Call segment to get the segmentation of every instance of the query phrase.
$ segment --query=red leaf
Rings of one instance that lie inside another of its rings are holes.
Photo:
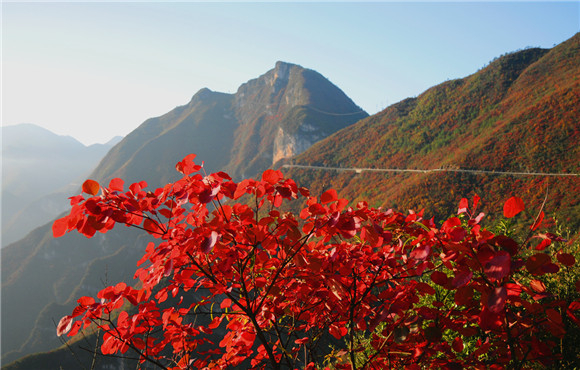
[[[73,310],[71,317],[76,317],[86,312],[87,310],[88,309],[81,306],[76,306]]]
[[[501,249],[506,251],[512,256],[516,255],[518,252],[519,246],[517,242],[516,242],[512,239],[506,236],[502,235],[498,235],[491,239],[490,242],[491,244],[500,247]]]
[[[493,292],[488,296],[487,306],[492,313],[498,313],[502,311],[505,305],[507,297],[507,290],[504,286],[495,288]]]
[[[346,327],[344,326],[339,326],[335,324],[334,324],[329,327],[329,333],[337,339],[340,339],[346,335],[348,331]]]
[[[415,288],[418,292],[419,292],[431,295],[434,295],[436,292],[434,288],[430,285],[426,283],[422,282],[418,282]]]
[[[542,270],[542,266],[546,264],[551,263],[551,259],[550,256],[544,253],[536,253],[528,258],[525,264],[527,270],[531,273],[535,275],[543,275],[544,271]]]
[[[129,187],[129,188],[132,193],[132,194],[137,195],[145,186],[146,188],[146,182],[142,181],[140,182],[131,184]]]
[[[211,184],[209,188],[205,189],[200,193],[198,197],[200,202],[204,204],[211,202],[219,192],[221,188],[221,184]]]
[[[476,194],[475,194],[473,198],[473,211],[475,211],[475,209],[476,209],[481,198]]]
[[[340,217],[339,222],[336,227],[339,230],[343,237],[347,238],[351,238],[355,236],[361,226],[361,221],[358,217],[344,214]]]
[[[133,343],[136,348],[142,350],[146,348],[146,344],[145,343],[141,338],[135,337],[131,340],[133,340]]]
[[[541,266],[542,271],[545,273],[556,273],[559,271],[559,267],[557,264],[550,262]]]
[[[562,324],[562,318],[559,312],[554,309],[549,308],[549,309],[546,310],[546,314],[549,320],[553,322],[558,324]]]
[[[508,297],[519,297],[523,290],[521,286],[517,284],[512,283],[508,283],[504,285],[506,286]]]
[[[71,206],[77,205],[78,204],[84,200],[85,200],[84,196],[80,195],[78,195],[68,198],[69,200],[70,198],[70,202]]]
[[[480,317],[480,327],[484,330],[497,330],[502,328],[503,322],[502,318],[500,314],[491,312],[486,305],[482,311],[481,310]]]
[[[473,272],[469,270],[461,270],[463,271],[458,271],[452,281],[452,285],[454,288],[458,288],[463,286],[467,284],[471,279],[473,275]]]
[[[330,290],[339,301],[348,297],[348,293],[342,284],[338,281],[337,281],[333,278],[328,278],[327,281]]]
[[[65,217],[55,220],[52,226],[53,236],[56,238],[60,237],[64,235],[68,229],[68,216],[65,216]]]
[[[545,249],[546,248],[551,245],[551,240],[549,239],[546,239],[542,240],[535,248],[536,250],[540,250],[540,251]]]
[[[453,340],[452,347],[456,352],[462,352],[464,348],[464,345],[462,340],[461,337],[457,337]]]
[[[194,160],[196,156],[196,154],[188,154],[182,161],[177,163],[175,167],[177,171],[185,175],[188,175],[201,169],[201,166],[197,165],[195,165]]]
[[[83,183],[82,187],[82,191],[88,194],[93,195],[97,195],[100,189],[100,185],[96,181],[88,179]]]
[[[123,191],[124,182],[125,181],[119,178],[114,178],[110,181],[109,185],[109,189],[113,191]]]
[[[535,292],[540,293],[545,293],[546,291],[546,287],[542,281],[535,279],[534,279],[530,281],[530,288],[532,288]]]
[[[493,280],[500,280],[509,275],[510,269],[511,259],[509,253],[505,251],[499,251],[490,261],[485,264],[484,271],[487,276]]]
[[[73,317],[67,315],[67,316],[62,317],[57,326],[57,336],[60,336],[67,333],[71,329],[73,322]]]
[[[218,316],[220,317],[215,317],[212,321],[208,326],[209,329],[214,329],[218,327],[221,323],[224,317],[225,316]]]
[[[295,343],[301,345],[306,343],[310,340],[309,339],[308,337],[303,337],[305,338],[297,339],[296,338]]]
[[[525,209],[525,206],[523,201],[520,197],[513,196],[506,201],[504,205],[503,213],[505,218],[511,218],[518,214]]]
[[[469,204],[467,198],[462,198],[459,204],[458,212],[456,213],[461,214],[467,212]]]
[[[461,221],[459,218],[455,217],[452,217],[448,219],[442,224],[441,230],[447,233],[450,233],[452,229],[453,229],[457,226],[459,226],[461,225]]]
[[[247,193],[247,189],[250,184],[251,179],[245,179],[238,184],[236,189],[234,193],[233,199],[236,200],[238,199]]]
[[[429,245],[423,245],[415,248],[410,254],[410,258],[416,259],[418,260],[422,260],[426,259],[429,255],[430,253],[430,249]]]
[[[330,189],[326,191],[321,195],[321,203],[324,204],[332,202],[337,200],[338,198],[338,196],[336,190],[332,189]]]
[[[232,303],[231,299],[229,298],[225,298],[220,304],[220,308],[222,308],[222,309],[231,307]]]
[[[161,234],[163,233],[158,224],[158,223],[150,219],[145,219],[143,226],[144,229],[151,234]]]
[[[569,267],[572,266],[576,263],[575,258],[573,255],[566,253],[558,253],[557,256],[558,261],[565,266]]]
[[[460,306],[468,306],[470,303],[472,299],[473,295],[473,289],[469,286],[465,286],[458,288],[456,293],[455,294],[455,303]]]
[[[269,184],[273,185],[277,183],[281,180],[283,179],[283,175],[280,171],[269,169],[267,169],[267,170],[263,172],[262,179],[262,181],[268,182]]]
[[[537,219],[534,223],[534,224],[530,226],[531,231],[532,230],[536,230],[541,224],[544,218],[544,212],[542,211],[541,210],[540,214]]]
[[[205,237],[202,242],[200,246],[200,248],[202,252],[207,254],[208,253],[212,250],[216,243],[218,239],[219,235],[216,231],[212,231],[209,237]]]
[[[82,306],[89,306],[95,303],[95,302],[94,298],[86,296],[83,296],[77,300],[78,304]]]
[[[448,280],[448,278],[446,274],[440,271],[434,271],[431,275],[430,277],[433,282],[441,286],[445,286],[447,284]]]
[[[448,233],[451,241],[456,242],[460,242],[465,238],[467,234],[464,228],[460,226],[454,228]]]

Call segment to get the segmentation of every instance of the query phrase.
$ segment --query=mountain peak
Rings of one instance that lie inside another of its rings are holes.
[[[303,151],[317,141],[367,116],[365,112],[358,107],[337,87],[318,73],[295,64],[278,61],[274,67],[260,76],[241,85],[235,94],[217,92],[204,88],[195,93],[188,104],[178,107],[162,116],[150,119],[127,136],[122,143],[114,148],[95,171],[93,178],[104,181],[114,177],[121,177],[128,181],[137,181],[143,179],[155,185],[168,181],[172,174],[173,164],[189,153],[195,153],[205,161],[206,169],[230,171],[231,175],[240,178],[255,175],[274,164],[277,160],[291,156]],[[164,163],[158,168],[165,167],[169,171],[153,181],[141,165],[130,163],[133,158],[142,162],[144,158],[160,160],[160,151]],[[172,153],[159,148],[173,147]],[[340,115],[345,112],[356,114]]]
[[[277,61],[275,64],[275,69],[284,68],[296,67],[303,68],[302,66],[296,64],[283,61]]]
[[[225,94],[223,93],[215,92],[211,90],[208,88],[203,88],[198,91],[198,92],[194,94],[191,100],[191,103],[196,103],[205,102],[207,101],[218,94]]]
[[[288,81],[290,76],[290,70],[293,68],[305,69],[304,68],[298,65],[281,61],[277,61],[279,62],[276,62],[274,70],[273,69],[274,75],[274,81],[279,80]]]

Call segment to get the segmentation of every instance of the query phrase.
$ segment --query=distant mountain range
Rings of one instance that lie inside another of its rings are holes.
[[[295,65],[279,62],[274,69],[240,87],[236,94],[222,94],[205,89],[198,92],[187,105],[179,107],[163,116],[148,120],[109,151],[90,177],[104,183],[113,177],[122,177],[128,182],[144,179],[153,187],[178,178],[173,165],[186,154],[196,153],[209,171],[227,170],[238,179],[256,175],[267,167],[280,168],[301,185],[310,186],[314,195],[332,187],[354,202],[365,199],[372,205],[399,209],[424,208],[428,214],[439,216],[456,213],[459,198],[477,193],[484,199],[484,209],[498,212],[498,205],[513,193],[522,196],[534,214],[548,191],[546,212],[571,225],[578,225],[580,180],[578,176],[558,177],[537,177],[486,175],[460,172],[410,173],[356,171],[357,168],[406,169],[463,169],[517,172],[579,173],[580,58],[579,53],[580,35],[576,36],[552,49],[527,49],[501,56],[473,75],[437,85],[415,98],[409,98],[369,117],[336,87],[318,73]],[[3,364],[21,358],[6,369],[75,368],[67,348],[58,348],[53,321],[71,312],[77,298],[82,295],[94,295],[105,280],[108,285],[121,280],[130,282],[136,261],[143,252],[146,239],[137,229],[117,228],[114,232],[88,239],[73,234],[54,240],[49,225],[45,225],[2,250],[2,338]],[[344,170],[291,167],[296,166],[340,167]],[[114,367],[115,358],[101,364]]]
[[[284,62],[278,62],[273,69],[241,86],[235,94],[225,94],[203,89],[196,93],[188,104],[176,108],[163,116],[149,119],[128,135],[110,150],[89,177],[105,183],[114,177],[122,177],[127,183],[144,180],[154,187],[176,179],[175,164],[189,153],[196,153],[207,171],[227,170],[238,179],[256,175],[281,160],[299,154],[316,142],[354,123],[368,115],[338,88],[317,72]],[[51,225],[47,224],[35,230],[22,239],[2,249],[2,362],[6,363],[33,352],[49,350],[61,345],[54,333],[53,319],[57,319],[72,309],[79,295],[93,295],[99,290],[104,275],[109,283],[122,280],[131,281],[144,241],[134,230],[120,229],[108,234],[87,239],[71,234],[56,240],[52,238]],[[69,196],[79,192],[78,186]]]
[[[2,150],[1,154],[2,168],[2,247],[18,240],[37,227],[49,221],[68,208],[67,196],[78,189],[79,185],[113,145],[119,142],[121,137],[114,138],[109,143],[86,146],[70,136],[60,136],[34,124],[21,124],[2,127]]]

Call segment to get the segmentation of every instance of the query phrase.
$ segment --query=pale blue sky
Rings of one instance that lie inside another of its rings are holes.
[[[136,3],[42,3],[2,2],[2,124],[35,123],[59,134],[71,135],[86,144],[106,141],[116,135],[126,135],[149,117],[161,115],[179,105],[186,104],[194,93],[204,87],[223,92],[235,92],[239,85],[268,71],[279,60],[295,63],[318,71],[339,87],[360,106],[372,114],[407,97],[415,96],[432,86],[448,79],[461,78],[473,73],[501,54],[530,46],[549,48],[568,39],[580,30],[580,6],[578,1],[562,2],[458,2],[396,3],[392,2],[346,3],[342,2],[212,3],[185,2],[171,3],[140,2]]]

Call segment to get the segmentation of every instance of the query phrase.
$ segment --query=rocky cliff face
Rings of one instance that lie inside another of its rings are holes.
[[[291,107],[308,104],[308,93],[302,88],[303,82],[302,74],[303,68],[299,66],[283,62],[277,62],[275,68],[269,71],[263,75],[240,86],[234,97],[236,111],[241,122],[251,122],[261,115],[273,116],[285,112]]]
[[[274,163],[285,158],[291,157],[304,151],[309,148],[313,144],[310,140],[298,138],[297,135],[292,135],[286,134],[282,128],[279,128],[274,142],[273,159]]]
[[[365,112],[357,106],[339,89],[318,73],[300,66],[283,62],[277,62],[275,68],[261,76],[241,85],[234,97],[234,111],[239,123],[235,136],[230,164],[225,168],[237,178],[252,176],[282,159],[291,157],[304,151],[317,141],[367,116]]]

